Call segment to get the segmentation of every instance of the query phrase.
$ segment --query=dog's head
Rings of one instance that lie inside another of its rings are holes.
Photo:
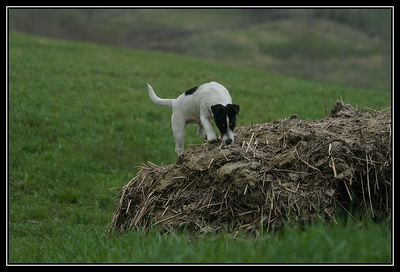
[[[222,136],[222,140],[226,146],[234,142],[234,136],[233,132],[236,124],[236,115],[238,115],[240,109],[239,105],[233,104],[228,104],[225,106],[219,104],[211,106],[211,111],[212,111],[215,123],[219,131]]]

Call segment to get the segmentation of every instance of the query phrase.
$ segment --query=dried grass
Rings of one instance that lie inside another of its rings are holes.
[[[277,120],[271,123],[247,125],[236,128],[235,143],[225,148],[219,144],[206,144],[185,150],[174,165],[156,165],[150,162],[143,166],[134,178],[119,191],[117,207],[109,227],[110,235],[114,231],[121,233],[138,228],[148,228],[152,226],[158,226],[168,231],[185,228],[195,233],[199,233],[223,229],[234,234],[241,230],[260,231],[280,227],[287,223],[299,224],[319,218],[334,220],[335,213],[339,210],[348,210],[350,205],[354,205],[360,210],[373,217],[390,217],[392,202],[392,126],[390,109],[382,111],[369,110],[365,113],[356,112],[351,105],[337,101],[329,115],[318,121],[304,121],[294,115],[284,120]]]

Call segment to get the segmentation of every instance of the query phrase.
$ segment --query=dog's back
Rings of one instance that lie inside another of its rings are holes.
[[[174,107],[178,107],[185,111],[192,112],[192,115],[197,115],[201,114],[206,115],[210,118],[212,117],[211,108],[212,105],[220,104],[224,106],[233,102],[227,89],[222,85],[216,82],[210,82],[201,85],[198,87],[194,87],[181,94],[174,102]]]
[[[186,99],[193,99],[201,101],[201,103],[207,105],[211,105],[220,104],[225,106],[227,104],[232,103],[232,99],[227,89],[222,85],[213,81],[208,83],[203,84],[197,88],[195,87],[189,90],[184,93]]]
[[[227,89],[222,85],[216,82],[212,81],[211,82],[203,84],[198,87],[194,87],[188,90],[183,93],[176,99],[170,98],[159,98],[154,91],[150,84],[148,84],[148,91],[150,99],[153,103],[161,106],[170,107],[174,107],[175,102],[177,107],[185,108],[196,105],[200,106],[201,105],[207,106],[211,112],[210,105],[220,104],[224,106],[230,103],[232,103],[232,99]]]

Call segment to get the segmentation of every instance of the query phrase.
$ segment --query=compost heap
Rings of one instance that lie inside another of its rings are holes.
[[[109,227],[109,234],[114,232],[121,233],[139,228],[147,229],[153,226],[158,226],[167,231],[184,229],[197,233],[222,230],[237,234],[240,230],[251,231],[268,230],[281,227],[285,224],[303,224],[322,217],[331,221],[338,210],[349,212],[349,207],[353,206],[373,217],[390,217],[392,204],[392,126],[390,109],[383,111],[370,110],[365,113],[358,112],[350,105],[337,101],[329,115],[320,120],[314,121],[301,120],[295,114],[284,120],[277,120],[270,123],[246,125],[237,127],[235,141],[232,145],[225,147],[220,143],[203,145],[187,149],[178,159],[176,163],[171,165],[156,165],[150,162],[140,168],[139,172],[129,183],[122,187],[116,202],[117,207]]]

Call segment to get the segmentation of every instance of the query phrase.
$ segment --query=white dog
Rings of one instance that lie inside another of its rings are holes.
[[[214,130],[210,122],[213,118],[221,136],[221,139],[226,146],[234,142],[234,135],[233,133],[236,122],[236,116],[239,112],[239,105],[233,104],[231,97],[227,89],[222,85],[216,82],[209,82],[198,87],[194,87],[188,90],[175,99],[160,99],[155,93],[152,87],[148,83],[148,92],[151,99],[155,104],[172,108],[172,114],[171,121],[173,133],[176,143],[175,152],[179,155],[183,154],[184,146],[184,141],[187,124],[198,124],[198,129],[197,134],[203,138],[209,143],[217,142],[217,138]]]

